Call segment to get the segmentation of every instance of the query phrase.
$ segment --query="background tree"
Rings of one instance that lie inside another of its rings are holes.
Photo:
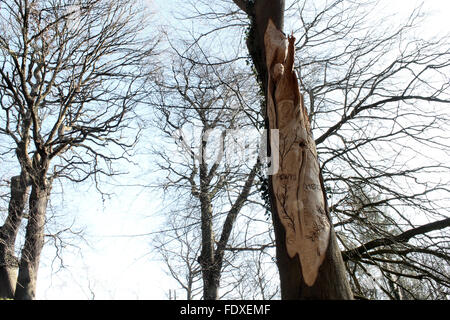
[[[251,121],[259,116],[246,106],[258,103],[258,97],[251,91],[245,92],[248,85],[248,75],[229,63],[196,63],[209,56],[205,48],[201,51],[195,47],[183,51],[179,50],[169,65],[170,69],[160,78],[165,81],[156,83],[160,91],[152,103],[158,114],[155,123],[168,143],[154,150],[159,168],[165,175],[160,182],[168,198],[176,194],[177,199],[173,205],[167,206],[167,230],[158,236],[157,247],[168,267],[169,271],[186,293],[187,300],[198,297],[202,288],[202,298],[208,300],[223,297],[236,297],[235,285],[242,286],[241,275],[236,282],[237,271],[242,263],[239,256],[244,249],[256,245],[268,227],[258,201],[258,192],[256,179],[260,166],[258,160],[258,136],[254,137],[256,130]],[[262,286],[267,284],[261,279]],[[200,286],[199,277],[203,280]],[[247,204],[246,210],[241,209]]]
[[[14,252],[14,245],[27,198],[29,205],[29,213],[24,244],[21,252],[15,299],[34,299],[40,255],[43,246],[47,207],[54,179],[65,178],[74,182],[80,182],[93,175],[95,183],[99,174],[111,175],[116,173],[112,166],[115,161],[125,159],[136,138],[125,138],[128,129],[133,127],[133,112],[142,90],[142,80],[152,68],[144,68],[150,61],[156,43],[153,36],[142,37],[140,32],[147,26],[146,17],[138,2],[125,0],[112,2],[99,0],[75,1],[64,0],[48,1],[1,1],[2,29],[0,36],[1,62],[0,77],[1,106],[2,110],[0,132],[9,138],[15,151],[21,174],[12,179],[9,212],[1,231],[2,268]]]

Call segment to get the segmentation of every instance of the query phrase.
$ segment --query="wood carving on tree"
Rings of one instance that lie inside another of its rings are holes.
[[[271,151],[279,153],[279,170],[272,175],[272,181],[277,210],[280,219],[286,232],[286,244],[288,255],[292,258],[298,255],[305,283],[310,287],[314,284],[319,272],[319,268],[324,260],[330,237],[330,222],[327,216],[320,179],[320,174],[315,143],[312,137],[311,130],[307,114],[299,88],[297,77],[293,68],[294,62],[294,46],[295,38],[290,35],[287,39],[270,19],[264,36],[267,68],[269,75],[268,79],[267,110],[270,130],[278,130],[279,142],[277,146],[271,144]]]

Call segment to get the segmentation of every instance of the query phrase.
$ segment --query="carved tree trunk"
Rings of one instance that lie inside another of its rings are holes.
[[[279,137],[278,146],[272,142],[271,153],[277,152],[279,161],[278,170],[271,177],[272,204],[274,211],[274,221],[278,226],[281,222],[282,228],[277,228],[278,256],[281,279],[284,284],[282,291],[284,298],[339,299],[351,299],[352,295],[346,276],[343,261],[331,225],[331,220],[327,213],[326,198],[321,181],[316,149],[302,95],[300,95],[298,81],[293,67],[295,37],[286,38],[270,19],[265,35],[266,67],[268,71],[267,98],[267,115],[270,131],[278,130]]]
[[[276,243],[277,264],[279,269],[281,293],[282,299],[349,299],[353,298],[329,214],[314,141],[312,137],[302,95],[299,93],[298,80],[293,70],[294,56],[294,38],[287,39],[282,32],[284,20],[284,0],[258,0],[254,2],[234,1],[248,14],[252,21],[252,26],[247,45],[259,76],[266,99],[265,113],[266,127],[274,134],[278,129],[279,139],[278,145],[270,144],[270,153],[278,152],[279,164],[278,172],[269,177],[269,190]]]
[[[29,192],[29,186],[30,184],[28,175],[24,172],[19,176],[12,177],[10,186],[11,190],[11,196],[8,210],[8,214],[3,226],[0,229],[0,298],[13,298],[16,284],[18,263],[14,253],[15,243],[17,235],[23,215]]]
[[[35,298],[37,277],[40,257],[44,242],[44,232],[45,218],[48,201],[49,200],[50,188],[33,183],[29,201],[29,218],[26,230],[25,241],[20,260],[18,277],[15,295],[15,299],[22,300],[31,300]]]

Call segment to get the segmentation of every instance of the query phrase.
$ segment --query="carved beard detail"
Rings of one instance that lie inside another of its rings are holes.
[[[308,129],[309,124],[298,87],[298,81],[292,67],[294,48],[291,37],[289,48],[286,39],[270,20],[265,37],[265,43],[267,58],[267,67],[270,71],[268,87],[267,107],[270,129],[279,129],[279,149],[272,145],[272,151],[278,150],[279,154],[279,171],[272,176],[272,183],[278,215],[286,232],[286,245],[288,255],[292,258],[298,255],[302,270],[304,281],[308,286],[312,286],[316,280],[320,266],[324,260],[329,240],[331,227],[325,209],[324,197],[320,182],[320,175],[315,143]]]

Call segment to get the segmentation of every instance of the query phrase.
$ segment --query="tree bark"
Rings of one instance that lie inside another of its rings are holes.
[[[15,285],[17,274],[18,261],[15,255],[15,243],[17,235],[23,216],[29,192],[30,180],[27,174],[23,171],[21,175],[12,177],[10,186],[11,192],[11,196],[9,204],[8,213],[4,224],[0,229],[0,298],[14,298]]]
[[[201,193],[200,197],[201,213],[202,249],[201,254],[198,260],[202,268],[203,286],[203,300],[217,300],[219,297],[219,289],[225,251],[227,245],[235,222],[239,213],[248,197],[258,170],[260,166],[259,162],[256,163],[250,172],[244,185],[239,195],[228,212],[221,231],[221,236],[217,243],[214,235],[212,222],[213,212],[210,194],[208,188],[209,179],[207,177],[207,168],[204,162],[200,166],[200,177],[201,183],[200,187]],[[203,144],[202,154],[203,154],[207,145]]]
[[[217,268],[213,266],[210,266],[208,270],[203,269],[203,284],[204,282],[203,290],[204,294],[203,295],[203,299],[206,300],[218,300],[218,291],[220,283],[220,270],[217,270]]]
[[[201,210],[201,220],[202,242],[202,250],[198,261],[202,268],[203,288],[203,300],[218,300],[218,290],[220,282],[220,268],[218,272],[216,262],[214,256],[214,246],[215,242],[212,223],[212,207],[207,190],[202,190],[202,195],[200,196]]]
[[[248,14],[251,21],[250,32],[247,41],[247,46],[257,72],[257,76],[260,82],[265,96],[267,92],[268,73],[266,66],[266,57],[265,53],[264,36],[270,18],[279,30],[283,30],[284,22],[284,16],[285,0],[257,0],[252,4],[248,1],[246,1],[246,13]]]
[[[346,276],[345,268],[328,211],[325,192],[320,171],[312,169],[319,167],[313,163],[318,160],[315,152],[315,144],[309,131],[309,124],[304,116],[304,122],[298,124],[301,128],[290,136],[284,132],[286,137],[300,146],[296,152],[302,154],[300,158],[296,155],[286,160],[285,167],[298,168],[304,162],[310,164],[305,175],[313,179],[315,192],[313,193],[316,204],[320,206],[320,214],[315,212],[311,209],[305,214],[304,206],[309,200],[303,186],[300,177],[296,177],[297,188],[290,186],[289,196],[292,200],[292,194],[297,193],[297,199],[304,204],[296,204],[291,201],[290,205],[286,207],[290,213],[285,216],[296,217],[297,221],[291,223],[304,232],[289,230],[280,218],[280,211],[281,206],[279,194],[283,184],[282,180],[291,175],[272,175],[269,179],[269,194],[275,234],[277,262],[280,276],[281,299],[352,299],[353,297],[348,280]],[[293,81],[291,75],[282,78],[280,74],[285,75],[286,68],[292,68],[293,61],[287,61],[287,45],[282,33],[284,21],[284,0],[257,0],[253,2],[246,1],[246,12],[251,20],[251,27],[247,45],[251,56],[254,63],[266,102],[262,109],[266,122],[266,129],[279,129],[279,115],[284,116],[288,121],[290,116],[279,112],[281,109],[288,110],[299,119],[302,118],[303,99],[299,92],[297,79],[294,75],[296,87],[292,87]],[[269,73],[274,72],[270,68],[274,66],[274,61],[267,61],[267,48],[264,42],[264,38],[270,19],[273,23],[274,28],[280,31],[280,43],[285,43],[286,48],[279,48],[280,52],[274,52],[274,56],[280,55],[276,72],[276,79],[271,79]],[[307,234],[303,228],[307,227],[311,230],[313,224],[321,224],[323,231],[318,239],[321,244],[305,245]],[[278,114],[270,114],[270,99],[274,102],[273,108],[278,109]],[[288,245],[287,238],[291,239],[293,234],[297,245]],[[276,92],[280,87],[289,87],[285,93]],[[311,252],[315,247],[319,258],[314,258]],[[270,86],[271,81],[280,81],[285,83],[274,83]],[[302,133],[296,133],[303,130],[307,132],[307,137]],[[304,153],[306,147],[314,151]],[[318,195],[318,190],[322,195],[322,200]],[[278,152],[278,150],[269,150],[269,152]],[[242,1],[238,1],[242,9]],[[280,154],[280,162],[284,161]],[[308,266],[308,261],[314,265]],[[300,261],[304,262],[303,269]],[[304,255],[303,260],[299,255]],[[305,270],[308,274],[304,275]]]
[[[200,192],[201,225],[202,247],[201,254],[198,259],[198,261],[202,268],[203,288],[203,300],[218,300],[218,291],[220,280],[220,273],[218,276],[217,269],[214,257],[214,248],[215,242],[213,230],[213,210],[210,196],[209,187],[208,170],[205,156],[206,152],[207,138],[205,131],[202,131],[201,149],[201,162],[199,166]]]
[[[300,262],[297,257],[292,258],[288,255],[286,247],[286,233],[277,214],[272,214],[275,230],[277,265],[279,270],[280,278],[281,298],[284,300],[342,300],[353,299],[353,295],[350,288],[342,258],[333,229],[330,230],[330,241],[325,256],[325,258],[319,269],[317,278],[312,286],[308,286],[304,281],[302,274]]]
[[[49,187],[40,185],[33,183],[29,201],[29,219],[26,229],[25,242],[22,251],[19,266],[19,270],[15,295],[15,299],[22,300],[31,300],[35,298],[37,277],[40,257],[44,242],[44,228],[46,211],[50,193]]]

